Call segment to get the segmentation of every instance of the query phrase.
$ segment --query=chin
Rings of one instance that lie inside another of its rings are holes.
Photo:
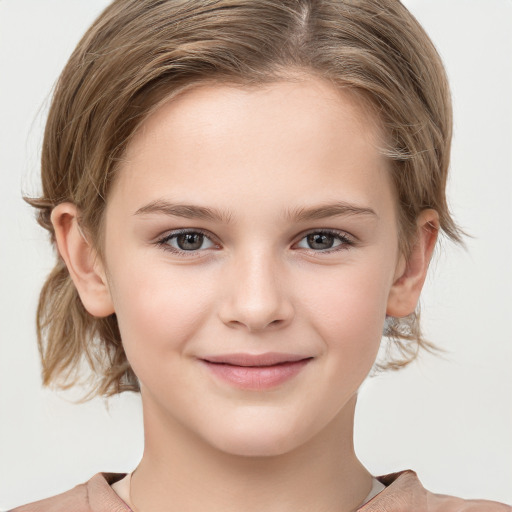
[[[291,451],[299,445],[290,438],[284,439],[280,436],[234,436],[216,445],[218,449],[230,455],[244,457],[273,457],[283,455]]]
[[[219,425],[220,429],[207,433],[208,442],[221,451],[232,455],[244,457],[270,457],[283,455],[292,451],[305,442],[315,434],[314,428],[303,428],[308,426],[303,424],[301,429],[295,422],[280,418],[265,417],[265,413],[256,418],[250,422],[248,417],[240,418],[223,427]]]

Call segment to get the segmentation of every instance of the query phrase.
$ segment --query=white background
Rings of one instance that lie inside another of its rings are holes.
[[[356,445],[359,456],[373,473],[381,474],[407,468],[415,468],[426,487],[437,492],[512,502],[512,337],[510,332],[512,296],[512,0],[408,0],[406,4],[429,32],[445,61],[454,93],[455,131],[450,189],[451,207],[459,223],[473,235],[466,253],[446,242],[439,251],[422,299],[425,330],[428,338],[450,351],[444,359],[426,357],[409,369],[370,380],[363,385],[356,422]],[[79,38],[107,2],[103,0],[0,0],[0,510],[61,492],[101,471],[130,471],[142,454],[142,431],[139,398],[131,393],[111,400],[109,412],[101,399],[79,406],[50,391],[41,389],[34,323],[38,291],[54,260],[44,232],[36,224],[31,209],[21,201],[21,193],[38,194],[38,159],[50,89]]]

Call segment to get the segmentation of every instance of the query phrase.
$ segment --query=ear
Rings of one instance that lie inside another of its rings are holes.
[[[61,203],[54,208],[51,215],[51,219],[55,232],[56,240],[59,252],[65,263],[85,308],[90,314],[96,317],[105,317],[114,313],[114,309],[104,269],[96,252],[86,238],[78,224],[78,209],[73,203]]]
[[[417,238],[408,257],[402,256],[398,262],[396,275],[388,297],[386,315],[398,318],[407,316],[415,311],[426,276],[439,231],[439,216],[435,210],[428,209],[422,211],[417,221]]]

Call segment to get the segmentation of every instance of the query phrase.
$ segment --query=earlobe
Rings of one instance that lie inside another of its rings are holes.
[[[78,223],[78,209],[73,203],[61,203],[54,208],[51,215],[51,220],[54,228],[58,250],[66,265],[84,306],[89,313],[96,317],[105,317],[114,313],[114,309],[106,276],[103,266],[99,259],[95,250],[87,240]]]
[[[403,256],[397,266],[398,271],[388,297],[386,314],[393,317],[400,318],[407,316],[415,311],[426,276],[439,231],[439,218],[436,210],[428,209],[421,212],[417,222],[417,238],[407,259]]]

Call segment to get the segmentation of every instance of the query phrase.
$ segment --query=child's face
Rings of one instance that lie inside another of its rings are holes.
[[[392,286],[404,268],[398,249],[397,216],[387,161],[378,153],[379,135],[374,123],[363,114],[349,96],[314,78],[297,83],[279,82],[257,90],[208,85],[191,90],[159,109],[143,126],[130,144],[106,209],[105,261],[112,299],[128,359],[140,380],[147,424],[165,421],[170,429],[191,431],[213,446],[234,454],[268,455],[286,452],[329,430],[327,426],[349,425],[355,394],[375,361]],[[235,359],[232,354],[268,355],[275,354],[265,361]],[[239,368],[245,364],[258,365],[299,360],[268,368]],[[171,237],[176,230],[185,230],[190,234]]]

